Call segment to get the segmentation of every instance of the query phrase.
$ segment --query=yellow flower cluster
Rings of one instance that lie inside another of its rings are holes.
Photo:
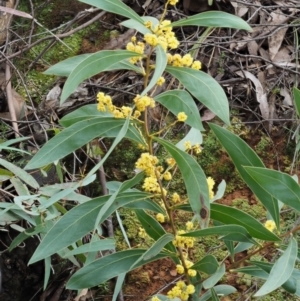
[[[176,49],[179,45],[179,42],[175,36],[175,34],[172,30],[172,26],[168,26],[172,23],[168,20],[163,20],[157,25],[153,27],[153,25],[150,21],[146,21],[144,25],[152,31],[152,33],[147,33],[144,35],[144,39],[146,43],[153,47],[158,46],[156,45],[161,45],[166,52],[168,48],[172,49]]]
[[[193,237],[187,237],[181,236],[179,235],[184,234],[187,232],[183,230],[179,230],[178,233],[178,235],[176,235],[174,240],[172,242],[174,246],[182,248],[192,248],[194,245],[195,238]]]
[[[155,296],[151,298],[151,301],[161,301],[161,299],[160,299],[156,296]]]
[[[164,223],[165,222],[165,218],[163,214],[160,213],[159,212],[156,216],[157,221],[161,223]]]
[[[168,3],[169,4],[175,6],[176,4],[179,0],[169,0]]]
[[[200,154],[202,150],[199,144],[195,144],[193,147],[193,151],[194,150],[196,154]]]
[[[187,151],[191,150],[192,146],[191,147],[191,142],[187,140],[187,141],[184,142],[185,150],[186,151]]]
[[[178,274],[182,274],[184,273],[184,269],[183,265],[179,264],[176,265],[176,270]],[[196,276],[197,272],[197,271],[193,269],[189,269],[188,267],[188,275],[192,277]],[[193,264],[194,263],[191,263],[191,267]],[[188,262],[190,262],[189,260]]]
[[[115,108],[113,112],[112,112],[115,118],[126,118],[131,115],[132,111],[132,108],[131,108],[127,106],[122,106],[121,109],[120,109],[116,107]],[[136,115],[135,113],[134,115]]]
[[[166,161],[169,166],[172,167],[176,164],[176,162],[174,158],[167,158]]]
[[[186,151],[188,151],[193,150],[196,154],[200,154],[202,150],[199,144],[198,143],[192,146],[190,141],[186,141],[184,142],[185,150]]]
[[[188,231],[192,230],[194,226],[193,223],[194,222],[188,221],[186,224],[186,228]]]
[[[267,220],[265,224],[265,226],[268,230],[272,232],[276,229],[276,225],[274,221],[272,220]]]
[[[123,106],[120,108],[117,107],[112,104],[112,100],[110,96],[109,95],[105,95],[102,91],[97,94],[97,99],[98,103],[97,108],[100,111],[104,112],[108,111],[108,112],[112,113],[115,118],[126,118],[131,115],[133,110],[132,108],[127,106]],[[132,116],[134,118],[138,119],[141,115],[140,111],[136,110],[135,110]]]
[[[168,171],[166,171],[163,175],[163,179],[167,181],[170,181],[172,178],[172,176],[170,172]]]
[[[158,46],[157,45],[159,41],[158,42],[158,38],[155,34],[147,33],[144,36],[144,38],[145,42],[151,46],[156,47],[154,46]]]
[[[183,112],[179,112],[181,113],[178,113],[177,117],[178,121],[183,122],[187,119],[187,115]]]
[[[145,44],[142,42],[137,42],[136,44],[136,38],[134,35],[131,39],[131,43],[130,41],[126,46],[126,50],[136,52],[140,54],[143,54],[145,49]],[[130,61],[133,65],[134,64],[143,58],[141,57],[143,56],[138,56],[140,57],[134,57],[130,59]]]
[[[147,151],[146,153],[142,153],[140,157],[135,164],[136,168],[145,171],[146,176],[155,176],[155,166],[156,166],[158,162],[158,158],[155,156],[150,155]]]
[[[169,299],[173,299],[177,297],[184,301],[188,300],[189,299],[189,295],[193,294],[195,291],[195,287],[192,285],[187,285],[182,281],[178,281],[176,285],[167,293]]]
[[[159,86],[162,86],[165,82],[165,78],[164,77],[160,77],[157,82],[156,84]]]
[[[156,173],[160,176],[163,171],[163,167],[161,166],[156,166],[158,162],[157,156],[153,156],[148,153],[142,153],[140,158],[139,158],[135,164],[136,168],[140,170],[145,171],[146,176],[147,176],[144,180],[143,189],[146,191],[156,193],[161,193],[161,189],[158,182],[156,177]],[[172,178],[171,174],[167,171],[162,176],[165,180],[169,180]],[[164,187],[162,192],[166,195],[167,193]]]
[[[195,62],[190,54],[187,54],[182,57],[180,54],[176,54],[172,55],[169,53],[167,55],[168,60],[168,64],[177,67],[191,67],[191,68],[196,70],[200,70],[202,66],[201,67],[201,63],[199,60],[195,60]]]
[[[214,182],[213,178],[209,177],[208,176],[207,181],[209,193],[209,197],[211,200],[214,196],[214,193],[213,188],[215,184],[215,180]]]
[[[180,202],[180,198],[179,194],[175,192],[174,194],[173,192],[172,198],[172,202],[175,203],[175,204]]]
[[[147,233],[146,233],[145,229],[140,227],[139,229],[138,236],[142,238],[146,238],[147,237]]]
[[[134,99],[135,104],[138,111],[141,112],[145,111],[146,107],[154,108],[155,106],[155,102],[153,98],[147,96],[143,96],[137,95]]]
[[[107,109],[109,111],[107,112],[113,113],[114,109],[115,111],[115,107],[112,103],[112,100],[110,96],[109,95],[105,95],[105,93],[101,92],[100,91],[97,95],[97,100],[98,102],[97,109],[102,112],[106,112]]]

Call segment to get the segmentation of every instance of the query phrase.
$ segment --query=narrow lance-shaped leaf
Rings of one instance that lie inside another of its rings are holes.
[[[124,123],[123,119],[97,117],[79,122],[65,129],[57,135],[55,136],[39,150],[26,166],[25,169],[32,169],[41,167],[60,159],[86,144],[97,137],[116,137],[118,134]],[[131,125],[129,125],[129,129],[125,136],[126,137],[132,140],[139,141],[139,143],[144,143],[140,136],[139,132]]]
[[[134,262],[130,268],[130,270],[135,268],[137,266],[144,262],[145,260],[149,260],[159,254],[165,246],[167,244],[173,240],[174,238],[174,236],[172,234],[168,233],[166,233],[157,240],[144,254],[142,254],[140,258],[135,262]]]
[[[175,27],[180,26],[193,26],[214,27],[231,28],[247,30],[252,31],[251,27],[242,19],[238,17],[228,13],[219,11],[208,11],[191,16],[172,23],[169,26]]]
[[[128,250],[119,252],[109,255],[105,256],[82,268],[73,275],[67,284],[67,289],[80,289],[92,287],[98,285],[123,273],[129,272],[134,262],[135,262],[147,251],[140,249],[132,249]],[[166,257],[170,256],[170,253],[162,252],[148,260],[141,262],[135,268],[153,261]]]
[[[133,19],[137,21],[142,24],[144,24],[144,20],[133,10],[128,6],[124,4],[121,0],[100,0],[102,1],[96,0],[79,0],[79,1],[90,5],[106,11],[115,14],[121,15],[128,18],[129,19]]]
[[[117,50],[119,51],[111,50],[104,50],[90,55],[85,59],[79,63],[71,73],[65,83],[61,96],[61,104],[66,100],[68,96],[74,92],[77,87],[82,81],[95,75],[105,70],[111,66],[125,59],[133,57],[141,56],[135,52],[131,52],[126,50]]]
[[[44,74],[49,75],[54,75],[68,77],[75,68],[83,61],[88,57],[94,53],[89,53],[87,54],[83,54],[68,58],[52,66],[45,71]],[[132,64],[128,61],[127,60],[123,60],[123,61],[118,62],[110,66],[104,70],[102,71],[122,70],[133,70],[137,72],[137,73],[141,73],[141,69],[138,67]]]
[[[221,265],[215,273],[205,280],[203,282],[203,287],[204,289],[208,289],[214,287],[217,282],[222,278],[225,273],[226,270],[225,265],[223,262]]]
[[[122,273],[118,275],[114,290],[114,292],[113,296],[112,301],[116,301],[119,295],[119,293],[121,290],[126,276],[126,272],[125,272],[123,273]]]
[[[91,119],[99,117],[108,118],[113,118],[113,114],[107,111],[103,112],[102,111],[98,111],[97,106],[97,104],[90,104],[81,107],[64,116],[59,122],[63,127],[68,127],[78,122],[88,120],[86,119]]]
[[[101,208],[109,198],[111,196],[103,196],[84,203],[72,209],[65,214],[48,232],[39,245],[29,262],[31,264],[47,257],[59,251],[75,242],[94,229],[95,224],[95,220]],[[122,207],[129,203],[148,198],[150,194],[139,192],[132,192],[128,193],[124,193],[118,196],[116,201],[100,222],[102,222],[116,210],[117,208]]]
[[[244,227],[248,231],[251,236],[262,240],[273,241],[280,241],[280,238],[270,231],[265,228],[260,222],[245,212],[241,210],[231,207],[219,204],[211,204],[211,218],[225,224],[236,224]]]
[[[166,232],[159,222],[151,216],[147,214],[144,210],[138,210],[138,209],[134,211],[136,214],[138,219],[148,235],[156,241],[158,240],[166,234]],[[176,249],[174,245],[172,243],[168,243],[165,248],[174,253],[176,253]]]
[[[300,116],[300,90],[295,87],[293,89],[294,100],[296,109],[297,109],[297,114],[299,118]]]
[[[45,71],[43,73],[47,75],[51,75],[64,76],[66,77],[70,75],[70,74],[75,68],[78,65],[88,57],[92,54],[90,53],[86,53],[84,54],[79,55],[72,57],[70,57],[64,60],[59,62],[56,64],[50,67]]]
[[[166,53],[161,46],[162,45],[158,45],[155,47],[156,53],[156,60],[154,72],[150,81],[147,86],[141,94],[142,96],[148,93],[156,84],[158,80],[162,75],[165,70],[165,68],[167,64],[167,57]]]
[[[74,255],[92,252],[98,252],[104,250],[110,250],[115,248],[115,240],[113,239],[101,239],[100,241],[96,241],[85,244],[65,254],[64,255],[65,258],[67,258],[72,255]]]
[[[259,297],[270,293],[278,288],[288,280],[292,274],[297,256],[297,252],[298,248],[297,241],[295,238],[291,238],[288,247],[274,265],[267,280],[259,290],[254,296]]]
[[[190,204],[194,214],[200,218],[200,224],[202,228],[206,228],[208,226],[210,214],[210,204],[209,200],[208,187],[206,177],[203,171],[200,166],[194,158],[185,152],[177,148],[172,144],[162,139],[154,138],[156,140],[162,145],[163,145],[170,154],[175,160],[180,170],[184,180]]]
[[[0,159],[0,165],[1,165],[10,171],[16,176],[18,177],[27,184],[32,187],[36,189],[40,188],[39,187],[39,185],[37,182],[32,176],[22,169],[11,163],[1,158]]]
[[[197,230],[193,231],[183,234],[181,234],[181,236],[192,237],[201,237],[213,235],[217,235],[221,237],[219,239],[223,240],[227,240],[243,242],[250,242],[254,244],[258,243],[252,238],[244,227],[236,225],[223,225],[221,226],[217,226],[205,229]]]
[[[273,170],[265,168],[251,167],[243,167],[246,171],[256,182],[259,187],[267,193],[271,195],[275,198],[281,201],[285,204],[295,209],[300,213],[300,187],[298,183],[288,174]]]
[[[95,228],[96,228],[100,221],[115,201],[117,196],[121,193],[134,186],[140,182],[143,178],[144,177],[144,173],[142,172],[136,175],[131,179],[123,182],[117,191],[114,192],[100,210],[97,217],[95,221]]]
[[[241,268],[234,270],[234,272],[240,273],[244,273],[252,276],[266,280],[267,280],[269,276],[269,273],[274,265],[275,264],[271,264],[264,262],[251,261],[251,263],[253,263],[257,266],[249,266]],[[290,293],[293,294],[297,291],[297,281],[299,278],[299,274],[295,277],[293,277],[293,273],[292,272],[292,276],[283,284],[280,286]]]
[[[211,219],[218,221],[224,224],[234,224],[239,225],[243,227],[248,231],[251,236],[262,240],[271,241],[280,241],[280,238],[270,231],[265,228],[261,223],[254,218],[248,214],[238,209],[219,204],[211,204]],[[192,210],[188,203],[183,205],[181,205],[174,207],[179,210],[183,210],[191,212]]]
[[[155,97],[155,100],[161,104],[176,116],[181,112],[185,112],[187,116],[185,123],[198,130],[203,131],[204,129],[201,120],[200,116],[199,111],[193,99],[190,94],[183,90],[171,90],[160,94]]]
[[[210,290],[212,298],[212,301],[219,301],[220,300],[217,295],[217,294],[214,289],[215,288],[211,288]]]
[[[218,285],[214,287],[214,290],[216,294],[222,296],[226,296],[232,293],[236,292],[236,289],[233,287],[229,285]],[[198,299],[198,301],[207,301],[211,299],[211,291],[209,290]]]
[[[166,71],[179,80],[183,85],[196,99],[202,103],[213,112],[228,125],[230,124],[229,115],[229,107],[227,98],[225,93],[222,88],[212,77],[205,73],[201,71],[195,70],[190,68],[167,66]]]
[[[260,159],[256,154],[242,139],[225,129],[221,127],[214,124],[209,124],[211,129],[228,153],[242,178],[262,203],[267,209],[276,223],[277,229],[280,229],[280,219],[279,212],[278,201],[260,187],[254,179],[245,171],[244,166],[263,167],[264,169],[264,165]]]
[[[191,268],[205,273],[209,275],[211,275],[215,273],[219,267],[218,261],[216,259],[213,255],[206,255],[206,256],[202,258],[202,259],[195,263],[194,264]]]

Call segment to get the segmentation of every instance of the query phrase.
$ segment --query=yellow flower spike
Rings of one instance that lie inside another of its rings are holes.
[[[188,271],[188,275],[192,277],[196,276],[197,272],[196,270],[190,269]]]
[[[184,272],[184,267],[182,265],[178,264],[176,266],[176,270],[178,274],[183,274]]]
[[[131,108],[127,106],[123,106],[122,105],[121,110],[123,114],[125,118],[126,117],[130,115],[131,115],[132,111],[132,108]]]
[[[200,154],[202,151],[202,150],[199,144],[195,144],[193,147],[193,151],[194,150],[196,154]]]
[[[193,223],[194,222],[188,221],[186,224],[186,228],[188,231],[192,230],[194,226]]]
[[[114,117],[118,119],[123,118],[124,118],[124,116],[122,112],[121,112],[117,109],[116,109],[112,112],[114,116]]]
[[[191,149],[191,142],[190,141],[186,141],[184,142],[185,150],[186,151],[187,151]]]
[[[169,53],[167,53],[167,64],[170,64],[168,65],[172,64],[173,60],[173,56]]]
[[[193,61],[193,59],[191,55],[189,54],[187,54],[182,57],[182,62],[183,66],[190,67],[192,65]]]
[[[171,24],[171,21],[170,20],[166,20],[166,19],[162,21],[161,24],[162,27],[167,26]],[[173,29],[171,28],[173,27],[169,27],[163,30],[167,30],[169,28]]]
[[[169,4],[175,6],[177,4],[179,0],[169,0],[168,3]]]
[[[185,285],[184,281],[181,280],[177,282],[176,286],[180,288],[181,289],[185,288],[186,285]]]
[[[160,193],[160,187],[158,183],[156,178],[151,176],[144,179],[144,183],[142,187],[145,191],[150,192],[156,193]]]
[[[149,20],[144,23],[145,27],[149,28],[149,30],[152,26],[152,22]]]
[[[273,232],[276,228],[276,225],[274,221],[272,220],[267,220],[264,225],[266,229],[267,228],[269,231]]]
[[[136,109],[133,115],[133,117],[137,119],[141,116],[141,112],[137,110]]]
[[[182,58],[179,54],[175,54],[174,56],[173,54],[173,60],[172,65],[176,67],[181,67],[183,66],[182,62]]]
[[[172,176],[170,172],[165,172],[163,176],[164,180],[169,181],[172,179]]]
[[[162,86],[165,82],[165,78],[164,77],[160,77],[157,82],[156,84],[159,86]]]
[[[168,47],[171,49],[175,49],[178,48],[179,44],[180,44],[176,37],[169,37],[171,38],[167,39],[168,43]],[[175,65],[180,67],[181,65],[182,67],[182,63],[180,60],[178,64],[179,65]],[[174,63],[173,65],[175,66]]]
[[[189,294],[186,292],[182,292],[180,295],[180,299],[183,301],[187,301],[189,297]]]
[[[131,51],[133,51],[134,53],[135,49],[135,45],[131,42],[129,42],[126,46],[126,50]]]
[[[178,113],[177,117],[178,121],[182,122],[186,121],[187,117],[187,115],[183,112],[179,112],[181,113]]]
[[[132,36],[131,38],[131,42],[134,43],[136,42],[136,36]]]
[[[173,158],[167,158],[166,161],[169,166],[174,166],[176,163],[175,159]]]
[[[193,62],[191,68],[196,70],[200,70],[202,66],[201,62],[197,60]]]
[[[101,103],[98,103],[97,108],[97,110],[101,112],[105,112],[106,110],[105,106]]]
[[[187,285],[186,290],[187,293],[189,294],[193,294],[195,292],[195,288],[194,285],[190,284],[191,285]]]
[[[149,45],[154,47],[157,46],[158,42],[158,39],[156,35],[154,34],[146,33],[144,36],[144,40],[145,40],[148,45],[149,43]]]
[[[172,201],[173,203],[177,203],[180,202],[180,198],[179,194],[175,192],[176,193],[173,193],[172,197]]]
[[[161,223],[164,223],[165,222],[165,218],[163,214],[160,213],[159,212],[156,216],[157,221]]]
[[[215,184],[215,180],[214,182],[213,178],[209,177],[208,176],[207,181],[209,193],[209,197],[211,200],[214,196],[213,188]]]
[[[151,301],[161,301],[161,299],[160,299],[156,296],[155,296],[151,298]]]
[[[138,236],[142,238],[146,238],[147,237],[147,233],[146,233],[145,229],[140,227],[139,229]]]

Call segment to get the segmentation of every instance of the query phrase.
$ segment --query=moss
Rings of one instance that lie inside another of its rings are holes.
[[[256,154],[263,157],[270,156],[270,152],[269,151],[272,144],[272,142],[270,138],[262,134],[260,141],[259,141],[255,147]]]
[[[266,216],[266,212],[265,209],[261,203],[259,202],[256,204],[249,204],[249,201],[246,199],[236,199],[232,201],[232,206],[236,207],[236,208],[249,214],[255,218],[258,219],[264,218]]]

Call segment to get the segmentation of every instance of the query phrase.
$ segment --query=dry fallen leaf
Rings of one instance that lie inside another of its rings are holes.
[[[271,60],[273,60],[281,46],[282,42],[285,37],[286,32],[288,28],[286,27],[276,31],[268,37],[269,47],[269,52]],[[275,10],[277,11],[272,12],[269,18],[269,24],[276,25],[276,26],[272,26],[268,29],[270,30],[274,30],[279,27],[277,26],[282,24],[287,20],[287,18],[282,12],[280,9]]]
[[[242,77],[246,76],[245,77],[251,80],[255,87],[257,101],[259,102],[259,106],[263,119],[268,120],[269,118],[269,107],[266,93],[265,93],[261,83],[260,82],[253,74],[247,71],[237,71],[236,74]]]

